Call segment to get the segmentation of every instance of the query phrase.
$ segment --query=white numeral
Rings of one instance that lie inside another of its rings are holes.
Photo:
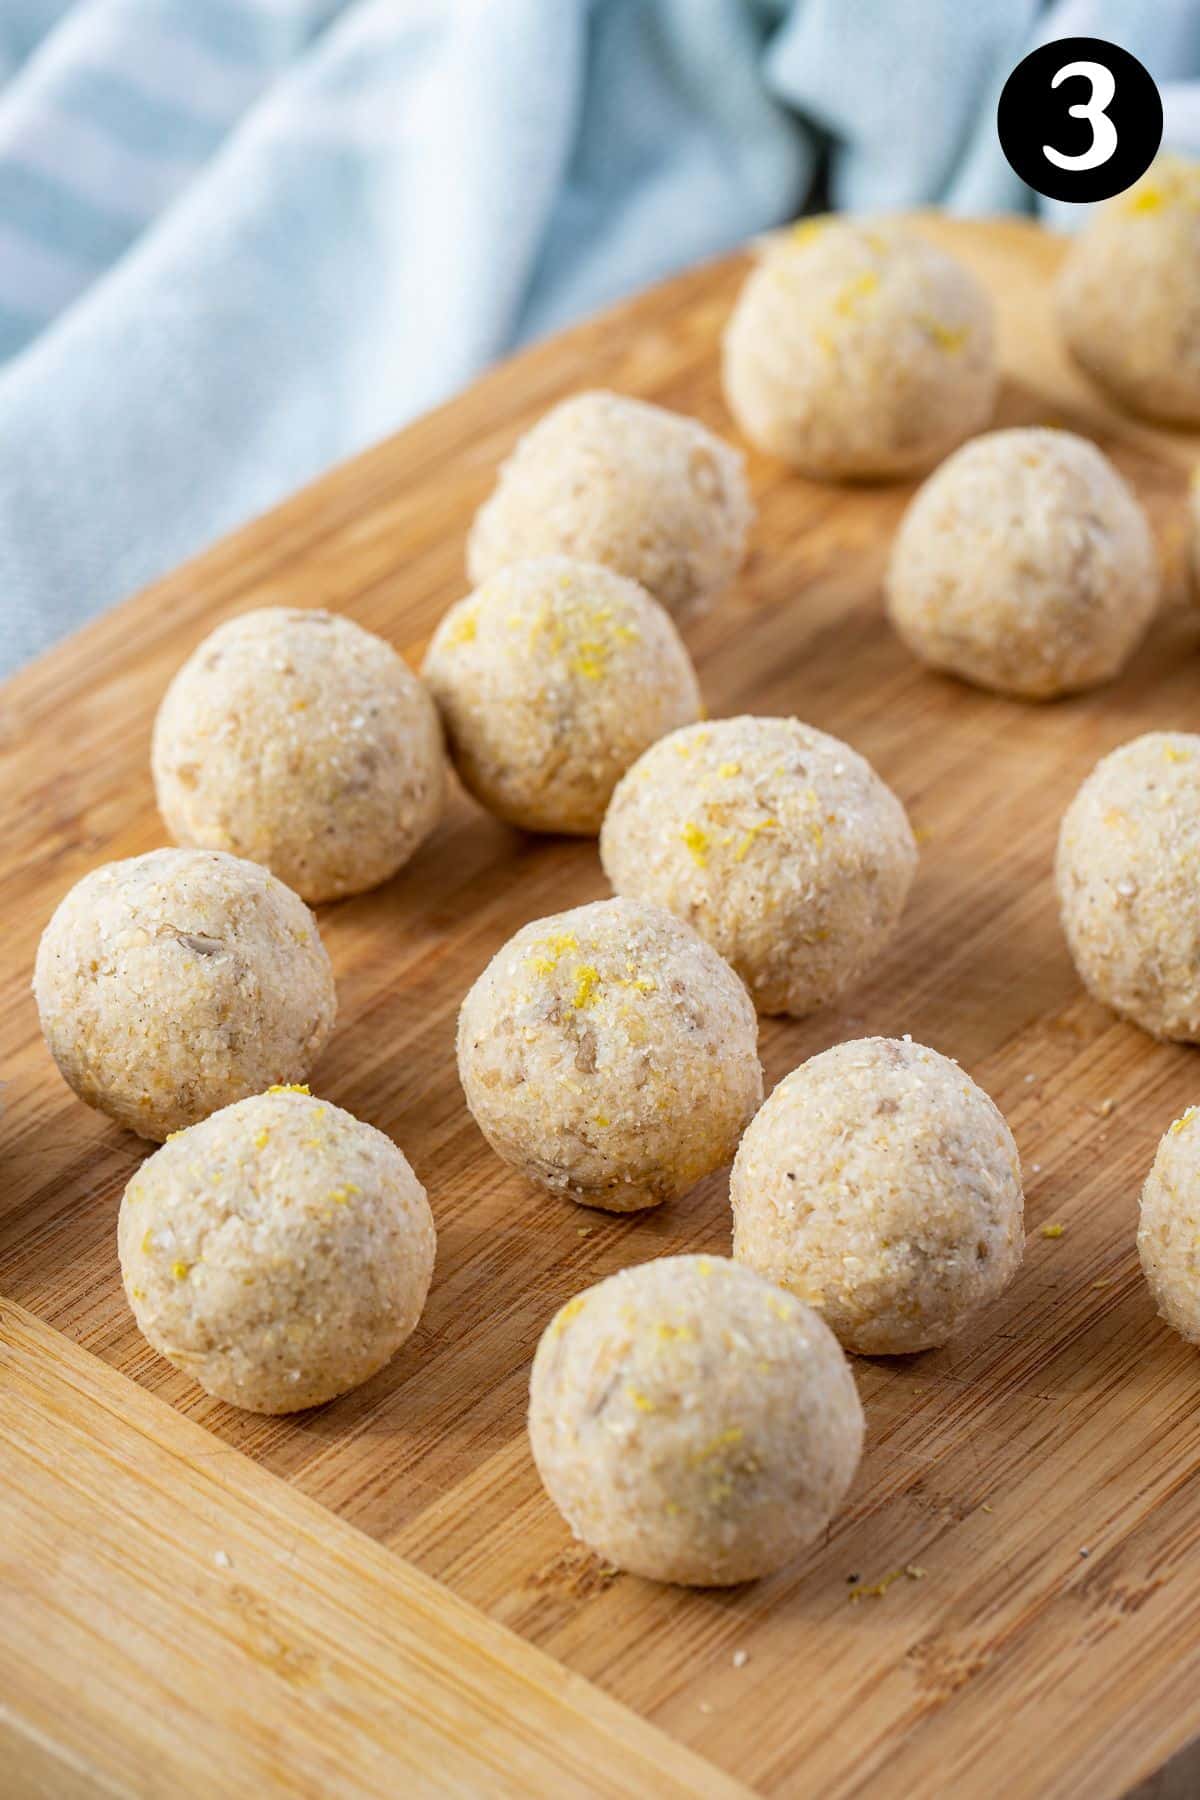
[[[1083,171],[1098,168],[1109,160],[1117,149],[1118,137],[1116,130],[1106,111],[1115,94],[1115,80],[1107,65],[1091,61],[1081,60],[1064,65],[1053,77],[1051,87],[1056,88],[1066,79],[1080,74],[1092,84],[1087,102],[1073,105],[1068,110],[1069,116],[1087,120],[1092,129],[1092,142],[1085,152],[1074,155],[1063,154],[1051,145],[1042,145],[1043,155],[1058,168],[1070,171]]]

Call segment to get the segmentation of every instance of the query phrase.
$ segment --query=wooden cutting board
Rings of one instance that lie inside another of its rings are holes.
[[[786,1574],[731,1593],[688,1593],[614,1575],[576,1547],[537,1483],[522,1429],[529,1361],[541,1327],[571,1292],[629,1263],[684,1249],[728,1250],[726,1176],[658,1213],[615,1219],[537,1193],[493,1159],[463,1108],[451,1050],[457,1002],[490,955],[525,920],[607,892],[593,844],[519,837],[456,795],[443,826],[407,870],[384,890],[322,910],[342,1011],[314,1086],[399,1140],[428,1186],[440,1233],[437,1277],[421,1328],[388,1369],[342,1402],[290,1420],[258,1420],[211,1401],[147,1350],[122,1301],[113,1233],[118,1196],[145,1149],[71,1098],[41,1045],[27,985],[38,933],[64,889],[95,864],[161,843],[146,761],[151,717],[170,674],[201,637],[231,612],[281,602],[338,607],[417,658],[441,611],[464,591],[463,535],[513,438],[556,398],[583,385],[607,385],[688,411],[727,433],[715,347],[745,261],[699,269],[498,368],[472,389],[88,629],[10,683],[0,713],[0,1171],[0,1559],[5,1577],[0,1686],[18,1792],[362,1792],[669,1792],[895,1796],[1118,1795],[1170,1763],[1181,1794],[1200,1783],[1200,1619],[1200,1359],[1156,1321],[1134,1254],[1136,1196],[1161,1131],[1200,1091],[1198,1052],[1155,1044],[1084,997],[1058,933],[1049,872],[1058,816],[1097,756],[1148,727],[1200,728],[1200,616],[1185,604],[1183,495],[1200,443],[1118,418],[1066,364],[1049,322],[1048,287],[1060,246],[1031,225],[926,222],[986,278],[999,303],[1005,380],[998,423],[1058,422],[1097,438],[1133,482],[1153,516],[1168,582],[1165,614],[1129,670],[1104,692],[1048,707],[1019,706],[922,671],[893,639],[880,610],[880,569],[909,488],[828,489],[751,458],[760,521],[737,587],[690,636],[711,712],[793,712],[861,748],[908,804],[922,840],[922,869],[899,937],[865,984],[834,1012],[762,1027],[768,1081],[844,1036],[906,1032],[960,1060],[1007,1112],[1025,1160],[1030,1236],[1025,1268],[1003,1301],[947,1351],[856,1365],[870,1430],[863,1470],[825,1542]]]

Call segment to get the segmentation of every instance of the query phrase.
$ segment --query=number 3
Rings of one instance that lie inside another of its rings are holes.
[[[1087,120],[1092,129],[1092,140],[1088,150],[1076,155],[1065,155],[1047,143],[1042,146],[1043,155],[1058,168],[1070,171],[1083,171],[1098,168],[1111,158],[1118,146],[1118,134],[1106,111],[1115,95],[1115,80],[1107,65],[1092,61],[1081,60],[1065,65],[1057,71],[1050,84],[1054,90],[1065,80],[1073,76],[1083,76],[1089,81],[1091,90],[1086,102],[1068,107],[1069,116]]]

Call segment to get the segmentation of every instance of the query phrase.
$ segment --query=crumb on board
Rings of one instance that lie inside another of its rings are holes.
[[[982,1503],[980,1510],[991,1515],[995,1511],[992,1505],[988,1503]]]
[[[1065,1232],[1065,1225],[1055,1222],[1043,1224],[1040,1228],[1040,1234],[1044,1239],[1054,1240],[1062,1238]]]
[[[735,1668],[742,1668],[750,1661],[749,1652],[744,1649],[736,1649],[732,1655],[732,1663]]]
[[[1114,1097],[1108,1097],[1101,1102],[1098,1108],[1099,1117],[1108,1118],[1115,1112],[1118,1103]]]
[[[877,1582],[869,1585],[855,1584],[847,1598],[852,1603],[868,1598],[883,1598],[896,1582],[906,1578],[912,1581],[918,1581],[925,1578],[928,1572],[921,1566],[910,1563],[889,1572]]]
[[[214,1553],[213,1560],[215,1566],[221,1569],[229,1569],[233,1567],[232,1559],[227,1551],[220,1549]]]

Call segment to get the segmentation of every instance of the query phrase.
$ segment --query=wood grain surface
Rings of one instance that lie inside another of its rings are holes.
[[[744,1789],[322,1508],[137,1388],[19,1308],[0,1300],[0,1563],[5,1573],[0,1742],[7,1740],[0,1790],[12,1797],[21,1785],[53,1795],[81,1791],[208,1796],[422,1795],[450,1791],[522,1798],[532,1793],[619,1796],[634,1792],[734,1800]]]
[[[27,982],[38,933],[63,890],[95,863],[161,843],[146,764],[150,719],[170,673],[219,618],[279,601],[339,607],[416,658],[442,610],[464,591],[463,536],[514,436],[556,398],[583,385],[607,385],[691,412],[726,433],[715,341],[745,266],[740,258],[692,273],[499,368],[468,392],[121,609],[17,678],[0,701],[0,1076],[0,1291],[209,1429],[213,1446],[237,1449],[756,1790],[798,1796],[1117,1795],[1155,1774],[1200,1733],[1200,1509],[1200,1361],[1157,1322],[1135,1260],[1136,1196],[1162,1129],[1200,1093],[1197,1051],[1155,1044],[1083,995],[1058,931],[1049,870],[1060,812],[1098,755],[1148,727],[1200,728],[1200,616],[1185,603],[1183,500],[1198,441],[1119,419],[1067,365],[1050,324],[1047,285],[1060,249],[1032,225],[925,223],[983,273],[998,300],[1005,379],[998,422],[1057,422],[1097,438],[1137,488],[1156,526],[1167,580],[1165,613],[1129,669],[1103,692],[1041,708],[1012,703],[922,671],[884,622],[878,586],[888,543],[910,488],[824,488],[751,457],[759,514],[752,555],[734,591],[689,635],[711,712],[792,712],[862,749],[908,804],[922,841],[922,867],[900,936],[845,1005],[805,1022],[763,1022],[768,1082],[841,1037],[905,1032],[959,1059],[1008,1114],[1025,1162],[1030,1236],[1025,1268],[1005,1298],[949,1349],[907,1360],[855,1362],[868,1420],[868,1452],[848,1505],[814,1553],[777,1578],[725,1594],[671,1591],[606,1571],[574,1546],[536,1481],[522,1429],[529,1360],[542,1326],[567,1295],[630,1262],[684,1249],[728,1250],[726,1176],[654,1214],[615,1219],[548,1198],[508,1173],[488,1152],[462,1105],[451,1048],[457,1002],[490,955],[525,920],[607,892],[592,844],[515,835],[457,795],[437,835],[391,885],[321,912],[340,987],[340,1023],[313,1086],[395,1136],[428,1186],[439,1229],[438,1271],[423,1324],[389,1369],[343,1401],[291,1420],[256,1420],[211,1401],[147,1350],[121,1300],[114,1239],[117,1198],[145,1149],[72,1099],[41,1048]],[[849,1577],[886,1591],[854,1600]]]

